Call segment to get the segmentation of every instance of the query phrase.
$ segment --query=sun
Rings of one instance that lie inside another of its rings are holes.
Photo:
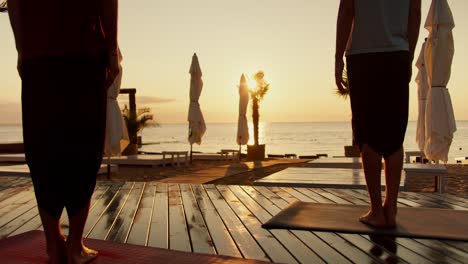
[[[249,79],[248,82],[248,87],[249,89],[253,89],[256,88],[257,84],[255,80],[251,79]]]

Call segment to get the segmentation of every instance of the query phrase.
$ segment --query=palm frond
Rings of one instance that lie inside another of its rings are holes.
[[[148,126],[159,126],[159,125],[155,120],[154,122],[154,117],[151,113],[151,109],[149,108],[141,108],[137,110],[137,113],[133,113],[129,111],[124,111],[123,116],[126,123],[127,127],[129,133],[137,133],[143,130],[143,128],[144,128]]]
[[[7,7],[7,3],[8,2],[4,1],[0,3],[0,12],[7,12],[8,8]]]
[[[342,97],[345,99],[348,97],[349,93],[349,82],[347,73],[346,68],[343,71],[342,77],[342,81],[341,82],[344,88],[344,90],[337,89],[336,92],[337,95]]]

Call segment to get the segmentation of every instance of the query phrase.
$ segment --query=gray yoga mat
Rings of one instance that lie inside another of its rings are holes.
[[[372,234],[404,237],[442,239],[468,241],[468,211],[448,209],[404,207],[398,208],[397,223],[397,227],[393,229],[374,228],[364,224],[359,221],[359,217],[367,212],[370,207],[359,205],[325,204],[298,202],[293,203],[276,215],[266,223],[261,226],[269,229],[295,229],[317,231],[327,231],[347,233]]]

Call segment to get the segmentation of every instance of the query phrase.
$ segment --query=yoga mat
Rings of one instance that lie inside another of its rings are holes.
[[[360,216],[364,214],[369,210],[369,206],[355,205],[329,204],[308,203],[298,201],[293,203],[276,215],[266,223],[261,226],[269,229],[296,229],[316,231],[327,231],[347,233],[372,234],[404,237],[442,239],[468,241],[468,211],[447,209],[431,208],[399,207],[397,217],[397,227],[393,229],[374,228],[364,224],[358,220]]]
[[[166,263],[189,264],[203,264],[207,263],[228,264],[239,264],[243,263],[254,264],[268,263],[262,261],[243,259],[217,255],[213,255],[183,252],[179,251],[149,247],[139,246],[92,239],[85,239],[86,245],[99,251],[99,255],[91,264],[126,264],[130,263],[134,264],[147,263]],[[0,263],[17,264],[47,263],[47,257],[45,251],[45,240],[43,231],[30,231],[25,233],[0,240]]]

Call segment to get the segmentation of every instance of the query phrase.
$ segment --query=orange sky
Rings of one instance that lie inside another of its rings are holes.
[[[237,122],[238,100],[237,86],[242,72],[250,75],[259,69],[264,70],[271,87],[260,107],[260,119],[267,122],[350,121],[349,101],[338,98],[334,93],[333,71],[336,16],[339,0],[312,1],[308,0],[294,0],[286,2],[281,0],[235,1],[200,0],[177,0],[167,1],[144,0],[136,2],[120,0],[119,39],[124,58],[123,88],[137,88],[137,103],[139,107],[149,106],[159,123],[186,123],[188,107],[189,76],[188,72],[193,52],[198,54],[203,74],[204,88],[199,102],[207,122]],[[465,102],[468,97],[468,76],[465,72],[468,55],[468,18],[464,13],[468,8],[468,0],[449,0],[456,23],[454,31],[455,45],[455,54],[449,87],[457,120],[468,120],[468,107]],[[0,14],[0,59],[1,84],[2,94],[0,101],[0,123],[18,123],[20,119],[20,82],[15,69],[16,54],[11,31],[6,14]],[[410,87],[410,119],[417,119],[417,99],[416,86],[413,80]],[[430,4],[430,0],[423,0],[423,24]],[[420,41],[427,35],[427,31],[421,26]]]

